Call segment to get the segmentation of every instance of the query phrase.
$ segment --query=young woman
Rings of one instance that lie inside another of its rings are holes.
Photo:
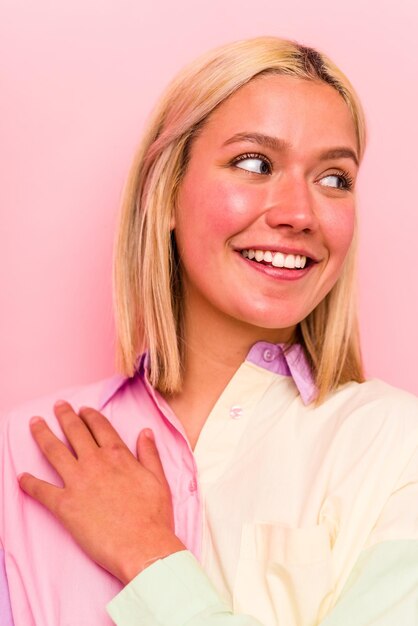
[[[158,107],[143,140],[127,186],[115,256],[115,307],[123,375],[63,394],[66,399],[52,406],[51,397],[21,408],[4,421],[1,452],[2,480],[0,531],[4,557],[2,626],[117,625],[122,626],[343,626],[412,626],[418,619],[418,403],[416,397],[376,380],[363,381],[353,290],[355,251],[355,183],[366,140],[362,109],[348,79],[324,55],[293,42],[267,36],[226,45],[192,64],[174,80]]]

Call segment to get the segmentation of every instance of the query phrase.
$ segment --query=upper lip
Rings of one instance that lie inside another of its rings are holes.
[[[301,248],[293,248],[285,245],[281,246],[276,245],[269,246],[264,244],[262,245],[254,245],[252,244],[248,246],[243,246],[235,249],[240,252],[243,250],[260,250],[264,252],[268,251],[275,252],[280,252],[287,255],[291,254],[296,255],[304,256],[309,258],[315,262],[320,262],[317,256],[311,252]]]

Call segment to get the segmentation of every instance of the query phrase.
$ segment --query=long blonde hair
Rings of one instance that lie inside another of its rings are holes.
[[[152,115],[133,163],[125,188],[114,255],[113,285],[117,342],[117,366],[126,376],[133,376],[137,367],[139,354],[146,348],[149,352],[151,367],[150,382],[162,392],[170,394],[180,391],[182,382],[183,322],[181,276],[175,243],[170,226],[179,186],[187,166],[191,143],[213,110],[239,88],[261,74],[277,73],[307,80],[323,81],[337,90],[347,104],[354,122],[360,160],[364,152],[366,131],[363,110],[355,92],[345,75],[322,53],[289,40],[272,37],[259,37],[228,44],[211,51],[188,66],[171,82]],[[350,380],[362,382],[364,378],[362,367],[354,292],[356,249],[356,235],[354,237],[339,279],[325,298],[299,325],[296,340],[302,343],[312,367],[318,390],[317,405],[323,400],[329,391]]]

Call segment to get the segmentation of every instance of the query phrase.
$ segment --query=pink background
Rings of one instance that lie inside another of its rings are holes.
[[[0,410],[4,410],[27,399],[68,386],[86,383],[113,373],[114,336],[111,301],[111,254],[118,204],[125,175],[145,120],[163,87],[179,68],[207,49],[232,40],[264,34],[287,36],[318,47],[329,54],[348,74],[360,94],[368,116],[370,140],[358,187],[361,231],[360,278],[360,305],[363,346],[367,373],[418,394],[416,366],[418,295],[416,259],[418,224],[416,152],[418,141],[417,34],[418,10],[415,0],[380,0],[364,1],[306,0],[214,0],[205,4],[192,0],[167,1],[99,0],[46,1],[0,0],[0,135],[1,139],[0,190]]]

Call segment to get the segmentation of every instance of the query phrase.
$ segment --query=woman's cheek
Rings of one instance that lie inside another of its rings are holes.
[[[260,190],[256,188],[251,188],[248,184],[242,185],[226,181],[222,182],[219,181],[208,189],[201,195],[200,206],[200,216],[206,227],[213,233],[230,237],[240,232],[250,225],[252,221],[256,219],[262,205],[260,195]]]
[[[335,209],[329,212],[326,229],[327,233],[327,238],[334,253],[339,253],[344,256],[347,252],[350,246],[353,237],[355,224],[355,208],[351,204],[347,206],[339,206]]]

